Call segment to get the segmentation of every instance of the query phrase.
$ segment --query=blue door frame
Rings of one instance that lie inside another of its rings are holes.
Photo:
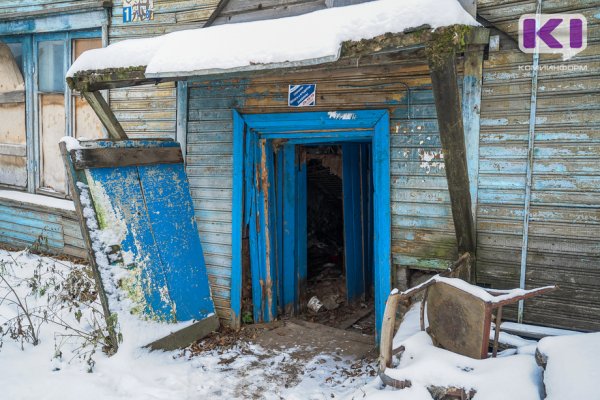
[[[263,295],[257,294],[253,291],[254,314],[266,322],[276,317],[276,301],[272,296],[277,291],[274,259],[278,256],[278,250],[273,246],[275,231],[269,231],[275,216],[271,211],[278,205],[268,203],[276,198],[274,185],[267,185],[256,195],[245,195],[245,186],[262,179],[274,182],[272,163],[274,162],[271,148],[273,139],[285,139],[285,145],[315,145],[321,143],[370,142],[373,180],[373,253],[376,327],[377,337],[379,337],[385,304],[391,289],[391,237],[389,115],[386,110],[362,110],[358,111],[284,113],[270,114],[241,114],[233,110],[233,164],[232,259],[231,308],[234,327],[240,324],[242,276],[242,238],[244,224],[255,223],[256,231],[250,230],[250,256],[252,261],[252,288],[261,287]],[[260,176],[263,171],[269,176]],[[249,215],[255,216],[250,222]],[[257,252],[267,256],[260,257]]]

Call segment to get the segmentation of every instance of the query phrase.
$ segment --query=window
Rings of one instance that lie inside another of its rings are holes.
[[[5,44],[0,41],[0,122],[0,169],[0,184],[17,188],[25,188],[27,184],[26,152],[25,85],[22,72],[23,68],[22,61],[22,43]]]
[[[40,149],[40,189],[52,192],[66,193],[66,176],[58,144],[61,138],[66,135],[65,88],[66,84],[64,78],[66,72],[64,63],[65,55],[65,46],[64,41],[39,41],[38,46],[38,97]]]
[[[105,136],[102,124],[97,116],[86,100],[81,97],[78,93],[73,93],[74,123],[73,136],[79,139],[99,139]],[[73,40],[73,62],[85,51],[102,47],[101,39],[97,38],[89,39],[77,39]]]
[[[64,63],[65,57],[65,47],[63,41],[43,41],[38,44],[39,48],[38,53],[38,74],[39,78],[38,89],[40,92],[51,93],[64,93],[65,83],[65,67]]]
[[[90,30],[8,36],[0,37],[0,187],[17,188],[64,198],[68,195],[67,180],[58,143],[63,136],[72,136],[82,139],[97,139],[105,136],[102,124],[87,102],[77,93],[70,90],[65,81],[66,72],[70,66],[84,51],[102,47],[101,33],[99,29]]]

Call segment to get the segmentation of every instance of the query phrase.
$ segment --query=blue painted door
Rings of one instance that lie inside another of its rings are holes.
[[[264,139],[254,139],[251,134],[246,142],[245,189],[246,196],[245,211],[245,220],[249,228],[249,242],[251,265],[253,316],[255,322],[270,322],[277,316],[277,258],[278,250],[277,245],[276,198],[275,194],[276,190],[274,163],[274,154],[271,141]]]
[[[78,171],[74,176],[76,187],[86,192],[93,202],[98,228],[106,232],[111,230],[112,254],[105,255],[101,248],[94,248],[96,259],[107,256],[110,264],[123,264],[131,273],[129,277],[123,280],[121,288],[129,299],[132,312],[154,320],[175,322],[204,319],[216,313],[212,298],[188,182],[183,163],[101,168],[90,168]],[[177,143],[170,141],[155,142],[151,141],[96,141],[92,145],[100,148],[123,147],[178,147]],[[101,268],[101,273],[111,273]]]
[[[372,218],[371,204],[372,190],[370,170],[369,144],[363,143],[343,143],[342,148],[343,180],[342,178],[343,198],[345,268],[347,298],[349,302],[364,298],[373,281],[372,274],[372,238],[371,234]]]
[[[281,183],[277,203],[282,205],[278,210],[281,214],[277,221],[282,225],[282,233],[279,243],[282,250],[280,262],[278,263],[280,274],[279,284],[281,296],[278,300],[281,311],[288,315],[292,315],[300,311],[305,302],[302,296],[307,276],[307,210],[306,193],[307,177],[305,148],[287,143],[280,151],[278,170],[281,170]]]

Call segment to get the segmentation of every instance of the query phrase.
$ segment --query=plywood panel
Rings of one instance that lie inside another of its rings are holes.
[[[84,98],[79,97],[75,97],[74,107],[75,111],[74,129],[75,137],[79,139],[99,139],[105,137],[102,124],[98,117],[91,107]]]
[[[5,144],[25,144],[26,137],[25,122],[25,103],[11,103],[9,104],[0,104],[0,143]]]
[[[41,147],[40,162],[41,166],[40,187],[62,193],[66,191],[66,178],[62,160],[58,144],[60,140],[65,134],[65,118],[64,95],[60,94],[47,94],[39,96],[40,112],[40,139]]]

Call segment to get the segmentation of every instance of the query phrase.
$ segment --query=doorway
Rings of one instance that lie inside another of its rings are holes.
[[[315,322],[341,329],[350,329],[365,334],[374,334],[374,324],[372,234],[372,184],[370,152],[370,143],[348,142],[341,144],[323,144],[312,146],[302,146],[298,150],[306,161],[307,179],[306,192],[307,218],[307,230],[298,234],[307,234],[306,249],[296,249],[307,253],[307,275],[305,284],[300,286],[299,309],[295,315],[310,322]]]
[[[375,297],[375,327],[380,327],[385,302],[391,287],[390,232],[389,118],[386,110],[345,112],[242,115],[234,112],[234,154],[232,310],[238,321],[241,302],[241,252],[242,232],[245,228],[249,235],[249,251],[254,322],[268,322],[284,314],[292,315],[302,312],[308,304],[313,274],[329,274],[343,289],[334,294],[341,305]],[[327,259],[319,259],[318,245],[327,247]],[[313,219],[329,218],[328,226]]]

